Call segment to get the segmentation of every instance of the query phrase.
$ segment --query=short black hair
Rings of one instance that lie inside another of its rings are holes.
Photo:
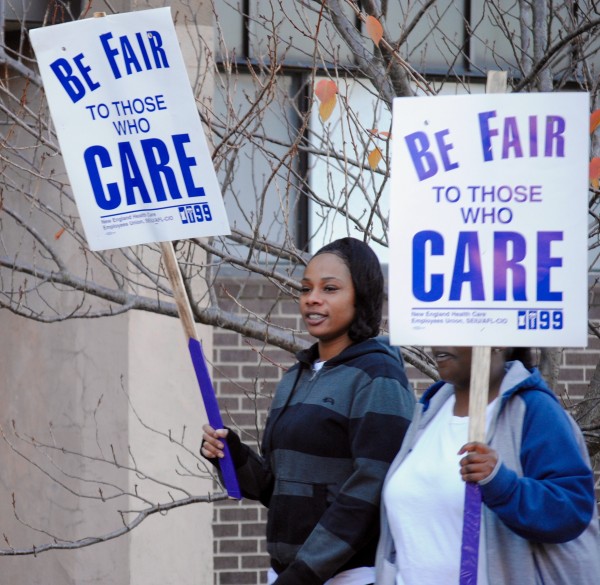
[[[324,246],[315,253],[313,257],[325,253],[335,254],[343,260],[350,272],[355,294],[355,317],[348,332],[350,339],[355,343],[378,335],[380,331],[384,296],[384,278],[379,259],[369,245],[362,241],[352,237],[346,237],[334,241]]]

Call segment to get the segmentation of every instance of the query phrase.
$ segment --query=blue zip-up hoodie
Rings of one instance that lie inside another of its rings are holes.
[[[479,554],[485,556],[488,585],[598,585],[600,581],[600,536],[592,470],[582,434],[574,421],[561,406],[536,369],[529,371],[519,361],[509,362],[485,441],[500,455],[493,473],[480,484],[484,506],[482,510],[482,539]],[[427,390],[417,405],[413,419],[401,449],[388,471],[386,483],[454,390],[451,384],[439,381]],[[396,585],[395,551],[384,504],[382,500],[381,521],[381,535],[377,553],[377,585]]]
[[[260,456],[230,432],[228,440],[243,495],[248,498],[258,499],[269,508],[267,526],[267,547],[273,567],[279,575],[276,585],[320,585],[337,573],[357,567],[373,566],[378,538],[379,503],[382,485],[388,467],[398,450],[414,409],[415,397],[406,377],[400,352],[380,339],[369,339],[352,345],[325,363],[319,372],[313,371],[312,364],[318,357],[317,344],[297,354],[298,361],[283,377],[277,389],[265,428]]]

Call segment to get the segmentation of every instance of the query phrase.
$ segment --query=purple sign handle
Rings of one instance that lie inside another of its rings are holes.
[[[481,518],[481,506],[482,500],[480,487],[477,483],[467,482],[465,492],[465,501],[462,538],[460,572],[460,585],[477,585],[478,560]]]
[[[190,338],[188,344],[191,357],[210,425],[215,429],[223,428],[223,422],[214,390],[204,357],[201,344],[197,339]],[[225,458],[219,459],[220,470],[227,493],[231,498],[242,499],[242,497],[233,463],[228,446],[226,441],[223,441]]]

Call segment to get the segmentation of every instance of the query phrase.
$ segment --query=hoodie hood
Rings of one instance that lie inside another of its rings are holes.
[[[347,362],[366,354],[383,353],[390,356],[404,364],[401,352],[399,347],[390,345],[388,336],[378,336],[350,345],[339,354],[326,362],[324,367],[330,368]],[[301,364],[310,367],[319,358],[318,343],[315,343],[310,347],[297,353],[296,357]]]
[[[501,407],[510,398],[516,394],[532,390],[537,392],[542,391],[557,400],[556,395],[548,386],[537,368],[533,368],[529,371],[520,361],[516,360],[506,363],[505,375],[502,381],[499,392]],[[454,391],[452,384],[443,381],[439,381],[434,384],[424,393],[419,402],[423,404],[423,412],[426,412],[433,403],[437,402],[434,397],[446,399],[448,395]]]

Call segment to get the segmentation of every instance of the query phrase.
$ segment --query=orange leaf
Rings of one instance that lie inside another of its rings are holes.
[[[376,45],[380,45],[379,44],[383,36],[383,28],[379,20],[372,16],[367,16],[365,23],[367,33]]]
[[[594,188],[599,188],[600,168],[600,157],[595,157],[591,159],[589,166],[589,176],[590,182]]]
[[[322,102],[319,107],[319,113],[322,121],[326,121],[331,115],[336,105],[337,101],[335,94],[327,100]]]
[[[376,137],[384,139],[388,139],[391,137],[391,133],[386,131],[380,131],[377,128],[368,130],[369,133]]]
[[[374,150],[369,153],[368,158],[368,162],[371,168],[371,169],[375,170],[377,167],[382,158],[382,154],[379,148],[376,147]]]
[[[60,230],[55,233],[54,238],[56,240],[58,240],[63,234],[65,230],[65,229],[63,226]]]
[[[589,169],[589,179],[591,184],[595,189],[599,189],[600,169],[600,157],[595,157],[590,160]]]
[[[590,134],[594,132],[596,128],[600,125],[600,110],[593,111],[590,117]]]
[[[334,81],[327,79],[321,79],[317,84],[315,88],[315,93],[318,99],[322,102],[326,102],[335,97],[337,93],[337,87]]]

